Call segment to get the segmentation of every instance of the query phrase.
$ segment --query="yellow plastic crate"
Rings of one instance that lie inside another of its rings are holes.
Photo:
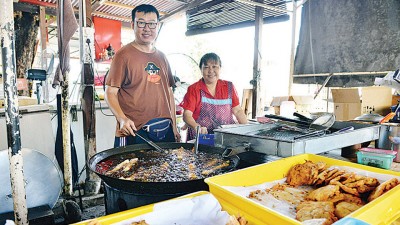
[[[330,166],[346,166],[360,169],[377,173],[400,176],[400,173],[392,171],[371,167],[329,158],[317,155],[309,154],[304,154],[286,158],[272,162],[255,166],[208,178],[204,181],[209,185],[210,191],[218,200],[221,203],[237,207],[238,210],[245,215],[251,216],[252,220],[256,222],[255,224],[275,225],[294,224],[301,224],[301,222],[283,215],[275,211],[262,206],[250,199],[238,195],[226,189],[222,186],[252,186],[284,178],[291,167],[296,164],[303,163],[307,160],[315,162],[321,161]],[[377,225],[390,224],[400,217],[400,206],[399,202],[400,196],[400,185],[384,194],[385,195],[362,207],[348,216],[358,219],[373,225]]]
[[[102,225],[107,225],[119,222],[135,217],[148,213],[153,211],[154,204],[144,206],[112,214],[97,218],[95,219]],[[242,212],[240,207],[234,206],[227,202],[223,201],[219,201],[222,207],[222,210],[227,211],[229,214],[237,216],[238,215],[244,216],[247,221],[249,221],[248,225],[252,225],[263,224],[261,221],[251,215]],[[210,194],[210,192],[202,191],[198,191],[175,199],[186,198],[191,198],[202,195],[206,194]],[[77,223],[73,225],[86,225],[94,219],[91,219]],[[166,200],[169,201],[171,200]]]

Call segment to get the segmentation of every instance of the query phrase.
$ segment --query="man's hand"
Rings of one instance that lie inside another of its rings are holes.
[[[173,128],[174,135],[176,142],[180,142],[181,141],[181,137],[179,132],[178,132],[176,128],[174,130]]]
[[[124,136],[128,136],[130,135],[135,136],[135,131],[136,133],[137,129],[133,121],[127,118],[122,118],[124,119],[120,119],[119,124],[120,122],[120,131]]]

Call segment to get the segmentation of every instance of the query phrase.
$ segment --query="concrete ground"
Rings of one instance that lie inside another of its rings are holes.
[[[81,201],[80,198],[70,200],[66,200],[61,197],[53,208],[55,219],[55,225],[64,225],[86,220],[100,217],[105,215],[105,208],[103,194],[99,194],[92,196],[83,196]]]

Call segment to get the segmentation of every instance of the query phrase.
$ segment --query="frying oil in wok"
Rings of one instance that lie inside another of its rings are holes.
[[[102,174],[116,178],[144,182],[174,182],[201,179],[215,175],[220,173],[230,166],[229,160],[224,160],[221,155],[202,152],[200,152],[196,155],[191,150],[187,150],[182,147],[178,149],[167,149],[162,151],[152,150],[142,150],[131,153],[115,155],[100,161],[96,166],[96,171]]]

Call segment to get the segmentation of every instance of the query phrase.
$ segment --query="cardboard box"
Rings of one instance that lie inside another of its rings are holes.
[[[293,95],[292,97],[294,100],[296,104],[296,111],[301,114],[305,115],[309,114],[312,110],[312,108],[314,101],[314,97],[309,95]]]
[[[270,105],[272,107],[274,107],[275,113],[276,115],[280,115],[280,109],[282,102],[287,101],[291,101],[295,102],[295,109],[298,113],[302,114],[306,114],[310,112],[314,100],[313,96],[305,95],[293,95],[291,96],[281,96],[273,97],[272,101]]]
[[[333,102],[334,102],[334,113],[336,117],[336,120],[341,121],[346,121],[351,120],[361,115],[361,104],[359,92],[357,88],[343,88],[339,89],[331,89]]]
[[[391,104],[392,106],[397,105],[400,100],[400,95],[393,95],[392,98],[392,103]]]
[[[361,96],[358,88],[345,88],[331,89],[333,102],[334,102],[334,113],[337,121],[346,121],[351,120],[361,115],[366,114],[370,114],[375,113],[384,116],[390,112],[390,108],[392,100],[392,89],[387,87],[365,87],[361,89]]]
[[[387,87],[379,86],[375,86],[373,87],[363,87],[362,90],[362,114],[367,114],[374,113],[379,114],[383,116],[385,116],[391,112],[390,108],[392,104],[392,89]]]
[[[282,102],[287,101],[293,101],[293,97],[291,96],[276,96],[278,97],[273,97],[272,101],[270,105],[272,108],[273,106],[276,115],[280,115],[280,107],[282,103]]]
[[[36,98],[32,98],[24,96],[19,96],[18,99],[19,106],[24,106],[35,105],[37,104],[37,100]],[[0,99],[0,108],[4,108],[4,99]]]

